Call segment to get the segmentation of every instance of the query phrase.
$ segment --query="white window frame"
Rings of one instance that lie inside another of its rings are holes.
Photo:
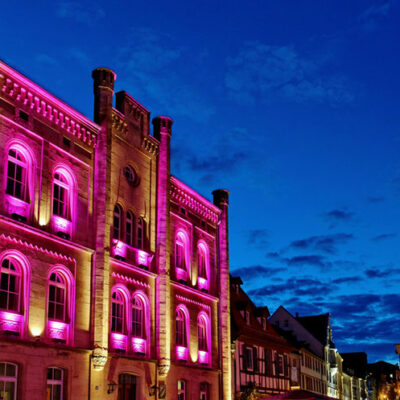
[[[14,394],[13,399],[9,399],[12,400],[16,400],[17,396],[18,386],[18,365],[13,363],[7,362],[1,362],[1,363],[4,367],[4,375],[0,375],[0,391],[5,386],[6,382],[9,382],[14,383]],[[11,377],[10,376],[6,376],[7,365],[11,365],[16,368],[15,369],[15,375]]]
[[[51,387],[50,388],[51,392],[50,393],[50,399],[48,400],[62,400],[64,395],[64,370],[60,368],[54,367],[49,367],[47,373],[49,373],[49,369],[53,371],[53,377],[54,375],[54,371],[56,370],[61,372],[61,378],[59,379],[47,379],[46,384],[47,382],[47,388]],[[60,386],[61,390],[60,391],[60,395],[57,399],[54,394],[53,391],[53,387],[55,387],[56,386]]]

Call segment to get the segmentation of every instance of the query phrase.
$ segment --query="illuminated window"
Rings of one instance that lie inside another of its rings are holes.
[[[122,211],[121,207],[117,204],[114,208],[113,219],[113,238],[119,240],[121,239],[121,235],[122,217]]]
[[[28,163],[22,152],[15,148],[11,148],[8,153],[7,176],[6,193],[14,197],[18,198],[22,200],[27,201],[27,181]]]
[[[177,395],[177,400],[186,400],[186,382],[183,380],[178,380],[177,385],[177,391],[178,397]]]
[[[187,346],[186,329],[186,319],[185,314],[182,309],[178,309],[176,313],[176,345],[185,347]]]
[[[200,400],[208,400],[209,386],[209,384],[205,382],[201,383],[200,384]]]
[[[48,304],[48,318],[51,319],[66,322],[67,290],[67,285],[65,279],[59,272],[55,272],[50,275],[49,281]]]
[[[175,247],[175,267],[184,270],[186,270],[186,266],[185,247],[185,240],[183,236],[183,234],[179,233],[176,238]]]
[[[198,247],[198,276],[202,278],[207,279],[207,270],[206,259],[207,255],[206,250],[204,247],[204,245],[200,244]]]
[[[139,296],[135,296],[132,301],[132,331],[131,333],[133,337],[144,338],[144,306],[143,302],[140,298]]]
[[[21,279],[21,268],[14,259],[9,258],[5,258],[2,262],[1,266],[0,283],[0,308],[9,311],[19,312],[20,310]]]
[[[207,324],[204,316],[200,316],[198,320],[198,349],[201,351],[206,351],[208,350],[207,343]]]
[[[131,246],[133,246],[134,242],[134,215],[131,213],[133,212],[128,211],[126,217],[126,243]]]
[[[53,187],[53,214],[57,215],[63,218],[68,219],[70,218],[70,198],[72,189],[71,184],[71,179],[63,172],[58,171],[54,174]]]
[[[137,247],[138,249],[142,249],[144,248],[145,230],[145,223],[144,219],[140,217],[137,222]]]
[[[124,300],[123,296],[119,290],[113,292],[112,296],[111,307],[111,331],[118,333],[123,333],[124,327]]]
[[[17,365],[10,363],[6,362],[2,362],[0,365],[0,398],[10,400],[16,400],[17,392]]]
[[[64,384],[64,374],[62,369],[58,368],[47,368],[47,387],[46,400],[63,400]]]

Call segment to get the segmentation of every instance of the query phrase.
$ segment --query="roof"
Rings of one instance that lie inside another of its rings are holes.
[[[330,313],[312,316],[296,317],[296,320],[300,322],[314,337],[324,345],[328,344],[328,330],[330,323]]]

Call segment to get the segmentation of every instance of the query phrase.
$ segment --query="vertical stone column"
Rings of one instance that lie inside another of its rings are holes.
[[[157,382],[165,382],[170,366],[170,334],[171,327],[170,304],[170,279],[169,275],[170,265],[170,222],[169,199],[170,161],[170,148],[171,128],[173,121],[167,117],[158,117],[153,119],[154,133],[154,137],[160,142],[158,160],[157,189],[157,229],[156,246],[157,268],[158,275],[156,279],[156,343],[158,364],[157,375]]]
[[[112,132],[112,104],[116,74],[111,70],[104,68],[98,68],[92,72],[94,83],[94,121],[101,126],[96,145],[94,165],[94,222],[95,232],[94,241],[95,252],[93,256],[92,287],[92,312],[91,323],[92,341],[94,349],[92,357],[92,369],[97,370],[102,370],[107,360],[107,356],[109,325],[109,276],[110,238],[112,219],[112,205],[110,204],[111,192],[111,154]],[[107,382],[100,382],[101,385]],[[100,389],[97,393],[102,392]]]
[[[229,191],[222,189],[213,191],[213,203],[222,210],[221,211],[217,233],[217,248],[219,275],[220,296],[219,307],[219,318],[220,324],[219,329],[221,370],[221,391],[223,400],[230,400],[232,399],[231,350],[230,317],[230,298],[229,275],[229,254],[228,231],[228,215]]]

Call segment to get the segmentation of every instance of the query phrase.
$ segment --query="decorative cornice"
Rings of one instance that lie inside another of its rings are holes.
[[[117,110],[113,108],[112,117],[112,128],[122,134],[126,134],[127,132],[127,124],[125,121],[125,117]]]
[[[52,95],[4,63],[0,61],[0,96],[13,100],[15,104],[31,110],[38,118],[46,120],[66,132],[75,136],[80,140],[90,146],[95,147],[96,143],[97,134],[100,129],[98,125]]]
[[[221,211],[209,201],[181,182],[175,177],[171,176],[170,181],[170,198],[175,201],[180,205],[188,208],[195,213],[206,219],[214,224],[218,223],[218,217]]]
[[[130,277],[114,272],[112,272],[112,277],[123,280],[124,281],[138,285],[143,287],[150,288],[150,286],[148,283],[142,282]]]
[[[145,150],[149,153],[155,155],[157,155],[158,154],[159,144],[157,140],[151,136],[148,136],[143,138],[142,147]]]
[[[195,300],[191,299],[188,298],[180,295],[176,295],[176,297],[178,300],[193,304],[194,304],[200,307],[204,308],[210,312],[211,311],[211,307],[208,305],[204,303],[199,302]]]
[[[0,235],[0,239],[4,239],[10,242],[13,242],[19,245],[33,249],[55,257],[67,260],[68,261],[75,262],[77,261],[73,258],[62,254],[31,243],[22,240],[3,233],[1,234]]]

